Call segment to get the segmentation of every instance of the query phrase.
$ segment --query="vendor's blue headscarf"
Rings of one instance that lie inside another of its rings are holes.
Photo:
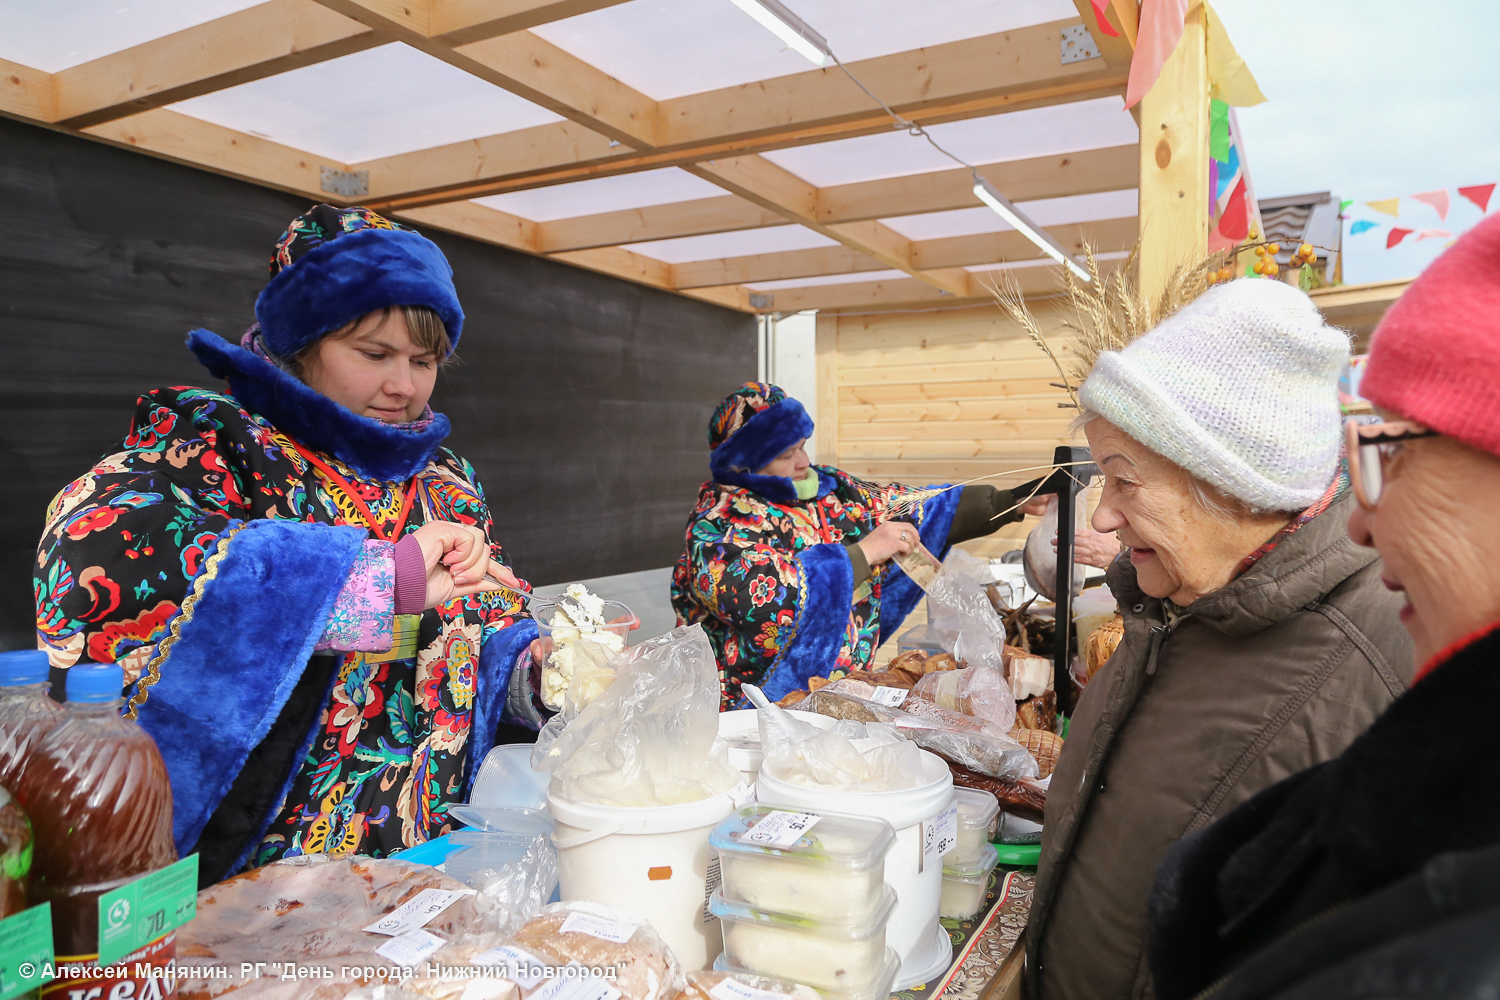
[[[777,503],[794,504],[799,502],[795,486],[789,477],[758,475],[759,471],[789,448],[812,435],[815,425],[801,403],[787,396],[782,388],[766,383],[748,382],[720,402],[709,423],[710,467],[715,482],[747,488]],[[834,478],[819,470],[819,498],[825,495],[837,485]]]

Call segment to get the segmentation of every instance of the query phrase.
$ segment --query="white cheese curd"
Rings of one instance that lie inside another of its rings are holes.
[[[869,937],[846,939],[810,934],[803,930],[727,919],[722,922],[726,955],[733,965],[762,974],[805,984],[812,987],[857,991],[869,984],[880,971],[884,960],[885,942],[884,926]]]

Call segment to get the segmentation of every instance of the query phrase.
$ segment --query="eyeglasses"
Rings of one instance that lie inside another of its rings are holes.
[[[1369,424],[1361,424],[1351,421],[1346,425],[1348,462],[1351,480],[1358,503],[1367,510],[1374,510],[1382,495],[1385,475],[1385,465],[1401,451],[1405,441],[1441,435],[1437,432],[1411,421],[1392,421]]]

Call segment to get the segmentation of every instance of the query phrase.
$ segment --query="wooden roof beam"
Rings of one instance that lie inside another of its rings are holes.
[[[614,6],[627,0],[442,0],[432,5],[429,13],[428,30],[432,37],[455,46],[528,29],[543,24]]]
[[[592,130],[609,140],[636,145],[656,145],[657,103],[564,50],[525,30],[456,47],[429,35],[431,21],[428,9],[394,0],[316,0],[328,8]]]
[[[889,265],[852,248],[843,245],[676,264],[672,269],[672,284],[678,289],[808,278],[885,270]],[[928,271],[1041,258],[1041,254],[1035,245],[1014,230],[911,242],[910,262],[915,269]],[[1046,231],[1074,253],[1082,253],[1087,242],[1100,252],[1128,250],[1137,238],[1137,221],[1131,218],[1048,227]]]
[[[1128,72],[1134,49],[1139,13],[1138,0],[1111,0],[1106,4],[1110,26],[1118,35],[1112,36],[1101,30],[1092,0],[1074,0],[1074,6],[1106,63],[1112,67]]]
[[[7,116],[46,122],[53,122],[56,117],[56,95],[53,75],[34,68],[0,58],[0,113]]]
[[[731,195],[557,220],[540,224],[544,252],[557,252],[751,229],[784,223],[786,217]],[[1136,145],[1128,145],[981,166],[980,173],[1016,202],[1136,188],[1140,166]],[[823,223],[851,222],[976,207],[969,171],[958,169],[819,188],[814,201],[814,216]]]
[[[721,186],[745,200],[782,214],[787,218],[835,240],[852,250],[868,255],[889,268],[897,268],[932,286],[954,294],[967,288],[965,272],[923,271],[913,263],[911,241],[875,220],[830,225],[818,221],[815,216],[817,190],[790,172],[757,155],[719,160],[687,167],[687,171]]]
[[[557,100],[585,105],[584,95],[600,101],[569,113],[553,103],[554,110],[604,134],[595,141],[585,141],[559,123],[365,162],[358,167],[370,172],[371,202],[393,210],[662,167],[676,166],[792,146],[890,131],[891,120],[846,79],[823,69],[655,104],[655,130],[648,129],[646,99],[621,94],[617,87],[600,92],[568,80],[563,61],[548,55],[545,67],[514,67],[514,53],[536,49],[536,43],[510,36],[456,51],[504,65],[521,82],[531,77],[533,92],[546,79]],[[880,92],[884,85],[898,110],[932,124],[1123,93],[1127,75],[1094,60],[1062,66],[1058,57],[1061,22],[857,62],[851,67]],[[331,5],[349,5],[357,0],[320,0]],[[611,148],[605,135],[625,143]],[[498,71],[484,78],[502,83]]]
[[[373,47],[389,39],[310,0],[273,0],[67,69],[57,73],[59,122],[69,128],[81,129]]]

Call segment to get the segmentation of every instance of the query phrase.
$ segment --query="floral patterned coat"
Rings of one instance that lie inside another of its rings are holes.
[[[332,455],[319,455],[367,505],[382,530],[374,534],[346,490],[319,472],[289,437],[225,393],[178,386],[142,395],[129,433],[118,447],[58,494],[48,511],[34,574],[39,642],[52,656],[55,689],[62,687],[66,670],[86,663],[121,663],[131,707],[164,753],[174,790],[174,831],[180,852],[189,853],[251,754],[284,720],[277,719],[315,651],[337,654],[323,706],[309,732],[291,734],[290,752],[255,836],[241,847],[232,867],[312,852],[386,854],[449,830],[448,807],[462,799],[476,764],[492,743],[512,666],[536,632],[515,596],[503,591],[454,600],[421,615],[416,657],[386,661],[374,652],[391,648],[395,531],[404,504],[410,508],[400,531],[411,532],[431,518],[478,525],[492,538],[490,515],[472,466],[449,450],[439,448],[418,475],[403,483],[363,479]]]
[[[808,678],[836,671],[866,669],[880,643],[898,628],[922,594],[894,562],[875,567],[869,579],[856,588],[845,543],[856,541],[889,516],[892,505],[914,489],[900,484],[878,485],[820,465],[820,497],[791,504],[776,503],[745,487],[705,482],[687,526],[685,549],[675,568],[671,597],[679,624],[702,623],[718,655],[725,709],[742,704],[741,684],[756,683],[773,700],[804,686]],[[923,542],[939,559],[948,551],[947,537],[961,490],[953,490],[933,496],[904,518],[916,522]]]

